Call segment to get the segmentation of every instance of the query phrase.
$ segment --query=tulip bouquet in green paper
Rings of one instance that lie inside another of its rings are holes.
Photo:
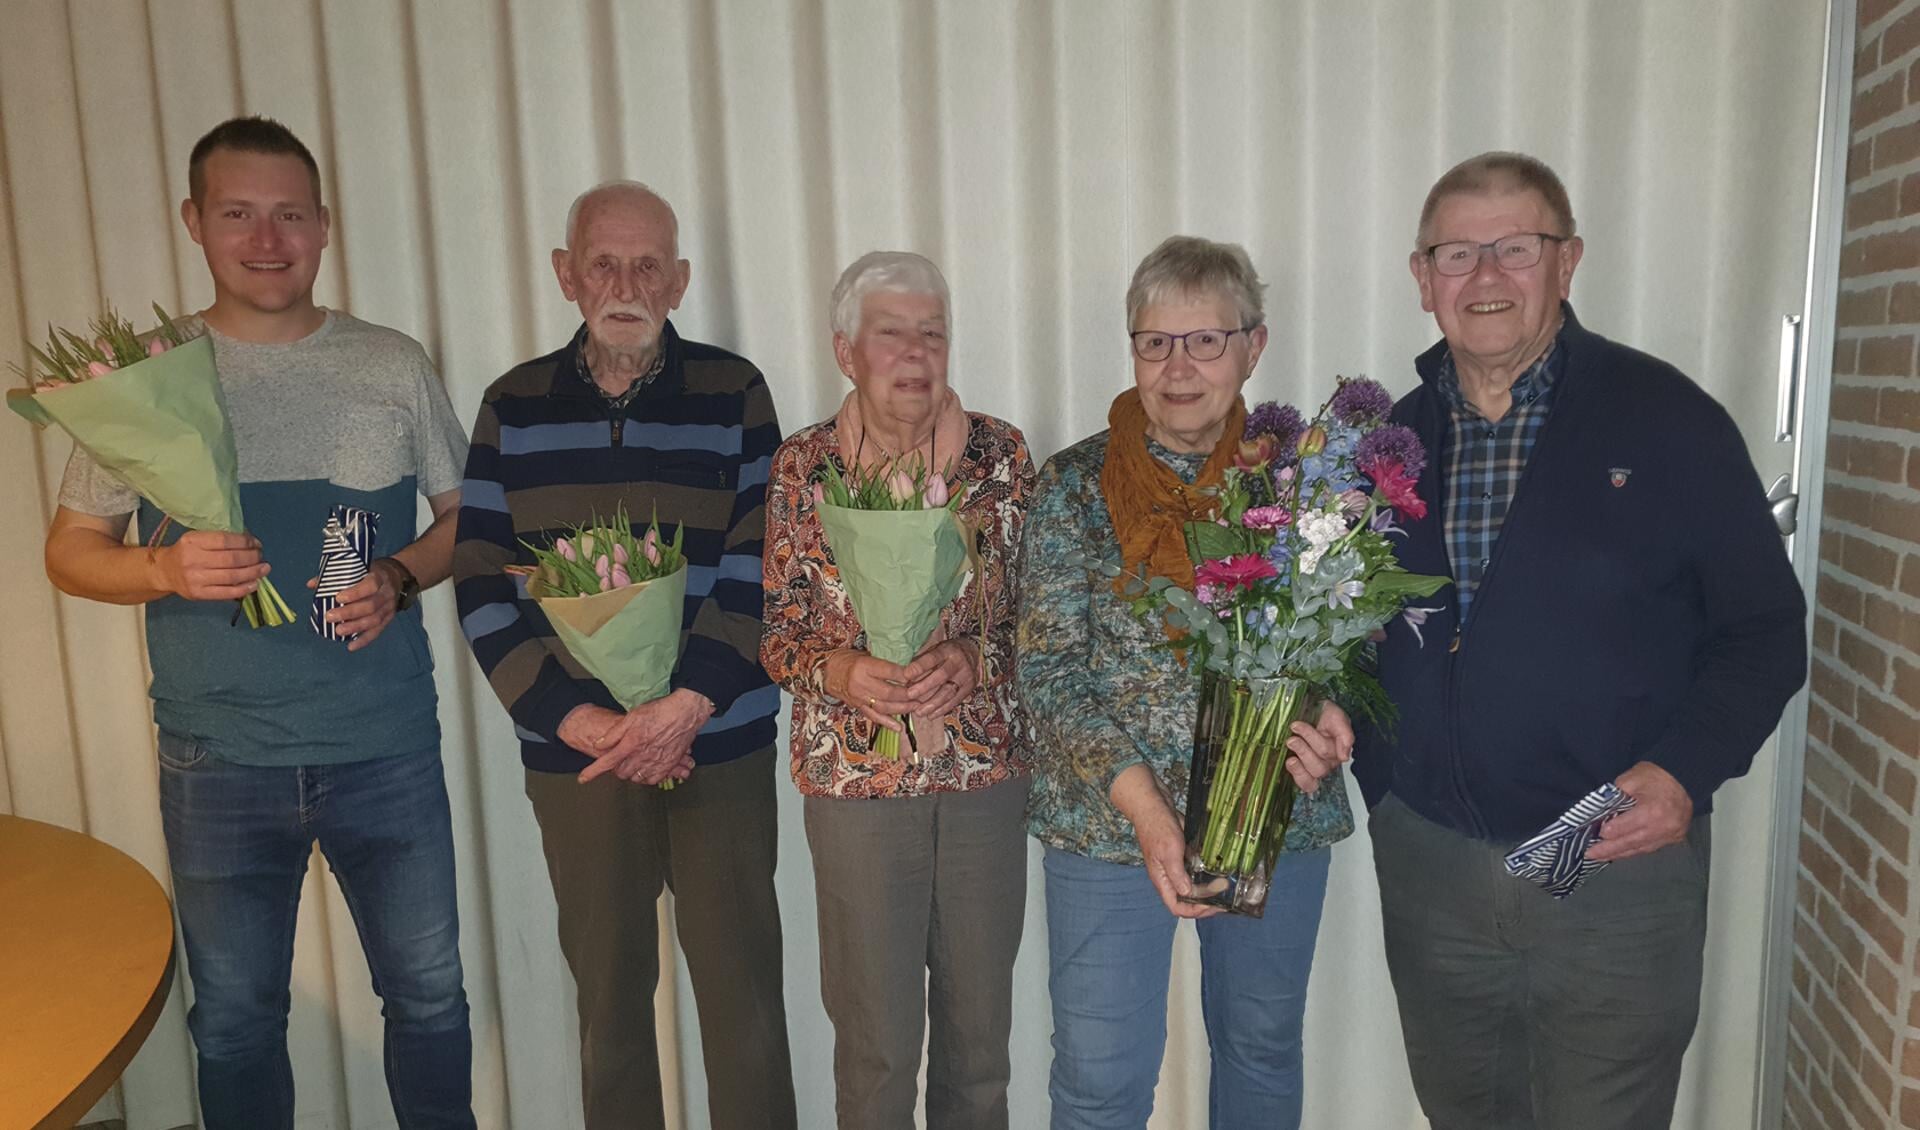
[[[964,587],[970,568],[976,571],[974,537],[958,514],[965,491],[950,489],[946,477],[918,458],[844,471],[829,458],[814,485],[816,510],[842,581],[867,640],[868,654],[895,664],[909,665],[931,637],[944,611]],[[902,733],[916,756],[920,750],[911,718],[902,716],[900,730],[879,729],[872,747],[882,758],[898,759]]]
[[[157,546],[169,525],[225,532],[244,532],[234,435],[215,366],[211,340],[171,318],[155,304],[156,328],[143,335],[113,310],[92,321],[89,334],[50,329],[45,348],[30,348],[32,366],[14,369],[30,387],[7,391],[7,406],[36,426],[58,425],[102,468],[132,488],[166,516],[149,541]],[[253,627],[274,627],[293,622],[293,614],[268,578],[262,578],[254,592],[241,599],[239,611]]]
[[[622,507],[610,521],[595,517],[585,525],[573,527],[543,548],[524,543],[537,564],[512,570],[526,577],[527,595],[536,601],[570,654],[627,709],[666,695],[678,659],[687,573],[680,529],[668,541],[661,536],[657,519],[637,536]]]

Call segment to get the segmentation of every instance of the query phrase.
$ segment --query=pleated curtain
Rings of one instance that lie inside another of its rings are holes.
[[[1244,242],[1267,281],[1271,342],[1249,394],[1317,404],[1337,374],[1368,374],[1404,392],[1414,355],[1436,337],[1405,266],[1425,188],[1454,161],[1491,147],[1530,150],[1564,174],[1588,244],[1574,296],[1586,324],[1674,361],[1726,402],[1757,444],[1771,423],[1777,324],[1803,280],[1825,10],[1809,0],[695,0],[3,0],[0,4],[0,360],[20,361],[48,323],[79,324],[103,307],[199,309],[212,299],[204,263],[178,221],[190,146],[208,127],[238,112],[279,117],[317,153],[334,222],[318,298],[422,340],[465,422],[494,376],[565,341],[577,321],[547,266],[573,196],[607,177],[644,179],[676,204],[693,284],[675,321],[684,335],[742,352],[766,372],[787,431],[830,414],[847,387],[831,360],[825,300],[841,266],[873,248],[917,249],[943,265],[953,288],[953,382],[968,404],[1019,424],[1039,457],[1103,426],[1108,400],[1129,381],[1122,294],[1138,258],[1175,231]],[[40,556],[69,442],[0,419],[0,810],[85,830],[166,876],[140,614],[55,594]],[[511,726],[463,647],[449,591],[426,594],[459,859],[463,949],[475,1032],[476,1107],[482,1127],[557,1130],[580,1125],[572,992]],[[1419,1127],[1381,952],[1378,908],[1365,832],[1338,848],[1309,1004],[1307,1126],[1367,1130]],[[1751,1119],[1771,758],[1722,796],[1706,1004],[1690,1058],[1680,1126],[1745,1127]],[[303,1128],[388,1128],[377,1002],[345,906],[317,857],[300,910],[291,1034]],[[812,884],[797,800],[783,773],[779,874],[794,1068],[804,1127],[832,1125],[831,1029],[820,1006]],[[184,976],[144,1050],[94,1115],[146,1130],[194,1121]],[[1015,1008],[1013,1125],[1045,1125],[1049,1038],[1042,883],[1035,849]],[[1208,1067],[1193,936],[1181,932],[1155,1129],[1204,1126]],[[699,1037],[682,965],[658,999],[673,1122],[707,1126]]]

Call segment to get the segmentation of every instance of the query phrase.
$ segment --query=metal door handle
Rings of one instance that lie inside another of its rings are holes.
[[[1778,531],[1784,537],[1791,536],[1797,531],[1797,512],[1798,494],[1792,490],[1791,474],[1782,473],[1768,489],[1766,497]]]
[[[1801,314],[1787,314],[1782,317],[1778,362],[1778,395],[1776,417],[1776,442],[1788,442],[1793,440],[1795,432],[1795,411],[1797,406],[1800,365],[1802,318]]]

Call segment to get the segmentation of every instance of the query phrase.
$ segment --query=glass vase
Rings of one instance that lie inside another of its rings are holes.
[[[1263,916],[1275,859],[1281,851],[1292,816],[1298,788],[1285,768],[1292,723],[1309,715],[1319,700],[1305,683],[1291,678],[1237,679],[1210,670],[1203,675],[1190,770],[1185,817],[1186,865],[1194,890],[1185,900],[1252,917]]]

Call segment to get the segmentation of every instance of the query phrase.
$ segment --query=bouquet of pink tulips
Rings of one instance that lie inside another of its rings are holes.
[[[944,610],[963,589],[974,554],[974,536],[957,515],[964,493],[950,490],[945,477],[919,462],[904,466],[894,463],[843,473],[830,459],[814,487],[816,509],[843,584],[867,638],[867,652],[877,658],[901,665],[909,664],[932,637]],[[901,732],[882,728],[873,741],[874,752],[891,759],[898,758]],[[912,718],[901,717],[902,729],[914,754],[920,753]]]
[[[7,406],[36,426],[58,425],[101,466],[149,501],[166,516],[151,540],[156,546],[169,525],[226,532],[244,531],[234,437],[215,366],[211,340],[186,331],[156,305],[157,329],[146,335],[137,334],[130,322],[111,311],[91,323],[91,338],[68,330],[50,331],[46,349],[31,348],[34,368],[16,370],[31,387],[7,392]],[[293,622],[293,614],[268,578],[262,578],[257,589],[238,603],[250,625],[271,627]]]
[[[573,658],[627,709],[667,694],[679,653],[687,573],[680,530],[669,543],[660,536],[657,520],[636,537],[623,508],[610,523],[598,518],[555,539],[547,549],[528,545],[537,565],[511,569],[527,578],[526,587]]]

